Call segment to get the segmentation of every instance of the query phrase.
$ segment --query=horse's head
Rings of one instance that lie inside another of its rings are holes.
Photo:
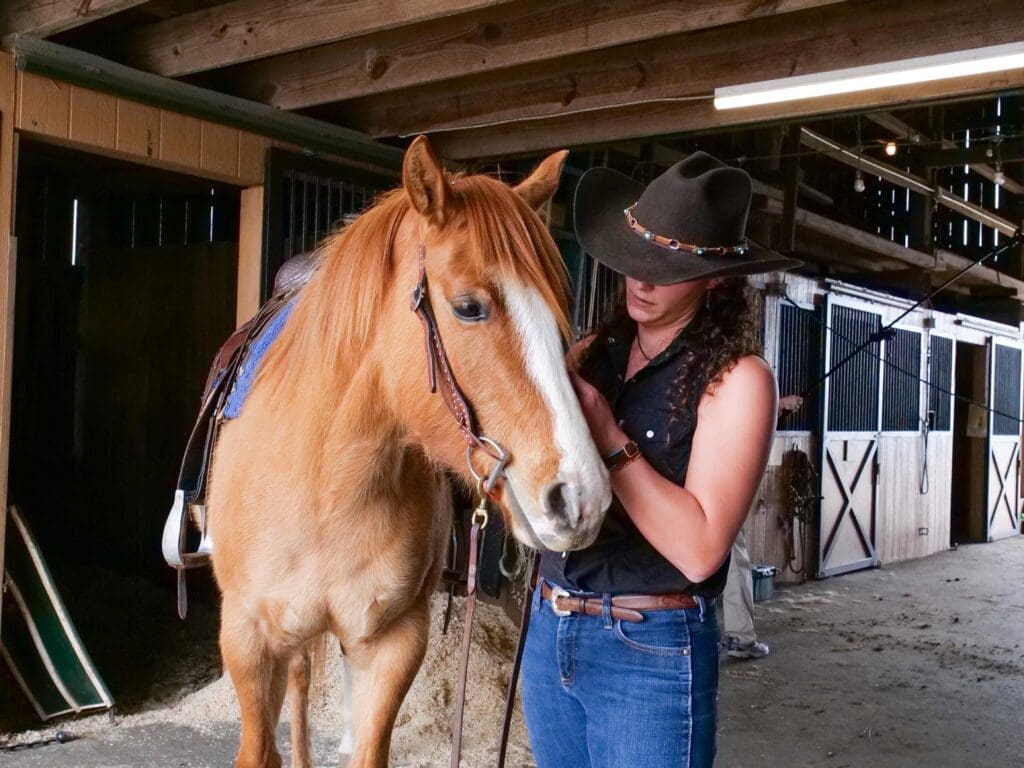
[[[472,407],[479,432],[504,447],[510,456],[504,479],[495,489],[515,536],[529,545],[568,551],[587,546],[594,540],[612,496],[608,478],[565,370],[563,342],[567,339],[566,275],[558,250],[536,211],[556,191],[566,151],[552,155],[514,189],[488,176],[469,176],[449,181],[423,137],[409,147],[403,167],[403,185],[411,204],[396,242],[398,276],[411,290],[418,271],[417,252],[423,252],[430,301],[455,380]],[[424,335],[407,308],[401,356],[415,377],[395,376],[391,390],[411,438],[467,479],[466,442],[441,394],[430,396],[426,385]],[[480,449],[473,450],[473,463],[480,475],[489,473],[495,461]],[[446,388],[443,371],[438,369],[438,389]]]

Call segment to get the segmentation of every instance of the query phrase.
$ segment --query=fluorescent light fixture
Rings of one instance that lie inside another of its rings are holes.
[[[819,73],[718,88],[714,92],[714,108],[721,110],[769,104],[961,77],[1024,68],[1024,42],[1012,43]]]

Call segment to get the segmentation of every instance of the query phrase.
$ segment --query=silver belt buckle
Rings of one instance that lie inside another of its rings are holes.
[[[557,585],[551,584],[551,595],[548,601],[552,611],[556,616],[565,617],[572,615],[571,611],[558,609],[556,603],[558,598],[563,597],[570,597],[569,592],[563,588]]]

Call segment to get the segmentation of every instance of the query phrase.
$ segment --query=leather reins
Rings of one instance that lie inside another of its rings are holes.
[[[478,431],[472,408],[456,382],[439,331],[429,296],[425,260],[425,247],[421,242],[418,252],[418,279],[412,293],[411,308],[421,320],[424,331],[430,393],[438,392],[438,368],[441,374],[441,394],[467,444],[466,453],[467,466],[477,485],[478,503],[473,512],[469,543],[467,578],[467,601],[452,737],[451,768],[460,768],[464,712],[473,619],[476,601],[478,560],[484,532],[488,522],[487,500],[493,493],[497,481],[503,477],[510,455],[501,445]],[[472,461],[474,449],[478,449],[494,460],[495,464],[486,477],[476,471]]]

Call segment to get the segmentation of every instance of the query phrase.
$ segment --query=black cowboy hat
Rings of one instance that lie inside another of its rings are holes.
[[[590,169],[581,177],[575,193],[574,216],[576,236],[586,251],[611,269],[633,278],[660,285],[714,277],[755,274],[795,268],[803,264],[744,238],[752,191],[750,176],[741,169],[730,167],[705,152],[698,151],[678,162],[644,188],[643,184],[617,171],[601,167]]]

